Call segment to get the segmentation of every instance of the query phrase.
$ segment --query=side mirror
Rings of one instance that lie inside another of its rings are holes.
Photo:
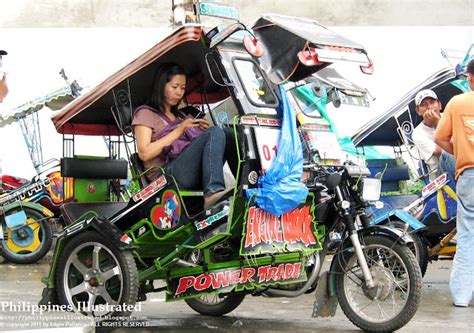
[[[336,89],[334,89],[331,93],[331,99],[334,106],[334,107],[339,108],[341,105],[341,99],[339,91]]]
[[[321,84],[319,80],[317,80],[311,83],[311,89],[314,94],[318,97],[322,98],[325,94],[326,93],[324,88]]]

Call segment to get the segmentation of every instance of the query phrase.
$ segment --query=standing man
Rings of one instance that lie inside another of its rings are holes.
[[[2,57],[5,55],[7,55],[7,52],[3,50],[0,50],[0,103],[2,103],[4,98],[5,98],[8,93],[8,88],[6,80],[6,73],[2,71]]]
[[[427,165],[429,173],[429,180],[431,181],[446,171],[453,181],[455,177],[455,161],[453,155],[447,152],[434,142],[434,136],[435,130],[441,117],[440,113],[442,106],[435,92],[428,89],[419,91],[416,95],[415,100],[416,110],[417,114],[423,118],[422,122],[414,129],[412,136],[413,142],[419,151],[422,158]]]
[[[474,289],[474,174],[474,58],[467,65],[467,76],[471,91],[454,97],[449,102],[435,132],[435,140],[437,144],[447,151],[453,153],[456,159],[456,175],[457,182],[456,189],[458,198],[457,211],[457,247],[450,279],[450,287],[454,305],[460,307],[467,307],[472,300]]]

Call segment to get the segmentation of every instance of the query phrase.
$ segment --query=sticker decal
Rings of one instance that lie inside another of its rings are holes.
[[[174,228],[178,225],[181,209],[180,202],[178,196],[174,190],[168,190],[163,193],[161,200],[161,203],[154,206],[151,211],[150,217],[152,222],[157,228],[166,230]]]
[[[205,219],[201,221],[195,222],[196,230],[200,231],[209,227],[215,224],[220,220],[225,217],[229,215],[230,210],[229,206],[224,206],[223,210],[222,210],[215,214],[211,216],[210,216]]]
[[[303,204],[289,212],[279,216],[275,216],[264,210],[255,206],[249,207],[243,232],[244,236],[242,240],[241,251],[241,255],[268,253],[275,253],[281,251],[302,251],[306,253],[321,249],[317,236],[317,229],[314,221],[311,204]]]
[[[197,275],[192,275],[169,279],[168,286],[167,300],[176,300],[199,295],[203,293],[221,292],[234,290],[239,291],[244,289],[252,289],[263,286],[300,282],[306,281],[306,274],[304,266],[300,261],[295,263],[284,263],[272,265],[245,267],[235,267]]]
[[[145,200],[164,187],[167,183],[167,181],[164,175],[163,175],[151,183],[138,193],[137,194],[133,196],[133,200],[136,202],[140,200]]]

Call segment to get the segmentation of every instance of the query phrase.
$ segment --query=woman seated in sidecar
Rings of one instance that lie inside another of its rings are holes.
[[[184,97],[186,85],[186,77],[184,69],[175,63],[167,63],[160,66],[156,74],[151,95],[146,105],[142,105],[136,109],[132,122],[136,137],[138,154],[146,168],[157,167],[163,167],[169,174],[173,175],[179,186],[186,189],[204,189],[204,208],[206,209],[212,206],[223,196],[225,187],[223,170],[227,136],[228,147],[233,146],[233,132],[229,129],[224,130],[216,126],[211,127],[207,119],[195,118],[178,110],[178,106]],[[159,171],[151,171],[147,173],[147,178],[151,180],[158,176]]]

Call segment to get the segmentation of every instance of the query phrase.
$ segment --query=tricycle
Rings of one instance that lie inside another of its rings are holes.
[[[87,188],[97,186],[92,180],[127,178],[127,162],[121,159],[73,155],[74,149],[64,149],[70,154],[61,160],[62,177],[74,179],[74,191],[84,190],[84,201],[64,203],[61,209],[67,225],[59,235],[40,305],[61,304],[70,310],[93,316],[99,321],[110,316],[130,316],[137,302],[144,301],[149,292],[166,292],[166,301],[183,300],[199,314],[216,316],[225,315],[238,307],[246,296],[295,297],[314,291],[316,296],[313,317],[334,315],[338,302],[346,315],[356,326],[369,331],[392,331],[403,327],[414,315],[420,302],[422,285],[420,268],[408,246],[413,239],[403,232],[376,225],[370,226],[365,212],[370,200],[376,200],[380,183],[367,177],[370,171],[364,166],[339,163],[324,165],[316,160],[303,164],[301,142],[298,135],[295,113],[281,84],[288,81],[298,81],[335,62],[348,61],[365,67],[371,63],[363,47],[332,32],[314,21],[278,15],[268,15],[258,19],[251,29],[238,22],[224,27],[207,30],[200,24],[186,24],[176,29],[151,49],[64,108],[53,120],[57,131],[65,136],[69,148],[77,136],[86,135],[123,137],[120,145],[127,153],[131,171],[138,190],[130,194],[128,200],[113,202],[87,199]],[[233,129],[238,163],[232,190],[210,209],[203,209],[203,192],[179,188],[173,177],[164,170],[153,182],[143,176],[147,173],[133,149],[132,111],[146,102],[157,67],[172,60],[187,70],[186,104],[203,109],[214,124]],[[272,214],[261,202],[263,178],[275,171],[274,166],[293,154],[292,166],[287,165],[277,182],[288,181],[290,169],[297,173],[293,185],[303,190],[303,199],[280,213]],[[323,273],[321,268],[330,248],[333,255],[330,269]],[[226,107],[211,109],[210,105],[227,99]],[[304,183],[300,182],[303,170],[308,174]],[[155,286],[157,280],[164,280],[164,287]],[[298,139],[286,141],[289,136]]]
[[[432,89],[437,95],[443,108],[452,97],[469,90],[465,77],[461,74],[474,50],[472,45],[463,61],[455,67],[449,66],[438,71],[410,91],[398,101],[388,110],[361,128],[352,138],[355,144],[361,151],[371,146],[385,146],[392,147],[394,152],[394,159],[367,160],[368,165],[373,174],[378,173],[382,174],[382,195],[381,200],[385,205],[384,209],[373,212],[375,216],[373,224],[387,225],[404,230],[410,233],[414,240],[412,249],[416,254],[423,276],[427,269],[429,261],[440,259],[453,259],[456,247],[452,240],[456,232],[456,214],[457,200],[454,180],[446,173],[437,175],[429,171],[411,137],[414,128],[421,122],[422,118],[416,114],[414,98],[417,92],[423,89]],[[409,181],[412,185],[412,191],[406,186]]]

